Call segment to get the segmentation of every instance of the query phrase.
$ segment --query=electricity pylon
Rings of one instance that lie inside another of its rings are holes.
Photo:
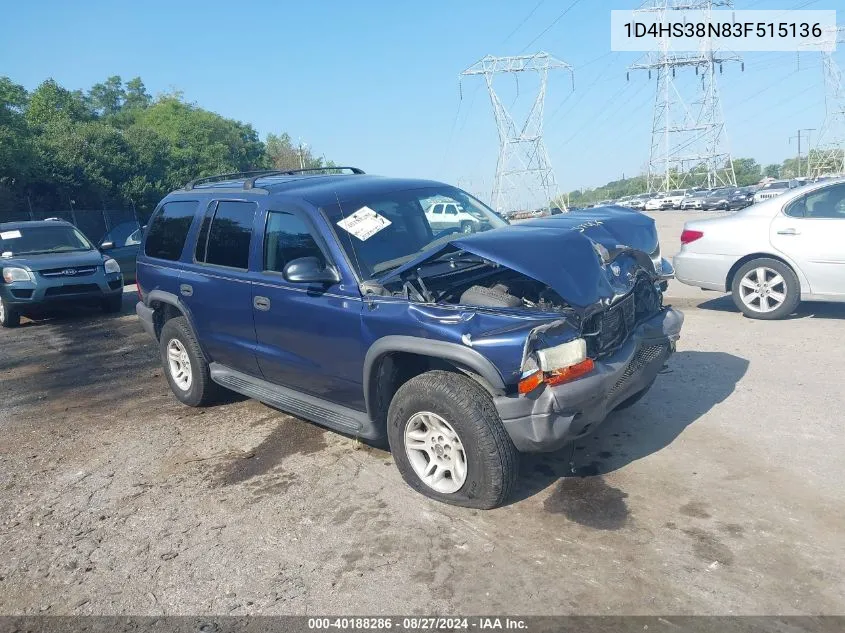
[[[548,208],[553,197],[557,195],[557,184],[543,139],[543,116],[548,74],[550,70],[564,69],[574,75],[570,65],[544,52],[531,55],[500,57],[486,56],[461,73],[460,78],[465,76],[484,75],[493,108],[497,126],[500,146],[491,198],[491,204],[497,212],[513,211],[517,192],[533,191],[538,184],[543,196],[542,207]],[[496,74],[534,72],[539,76],[539,89],[530,111],[522,125],[518,125],[497,94],[493,83]]]
[[[648,189],[653,192],[683,188],[692,173],[705,175],[708,188],[736,185],[736,177],[731,157],[717,82],[717,70],[721,74],[724,62],[742,62],[739,56],[714,52],[712,38],[702,38],[697,52],[679,54],[669,52],[669,38],[662,37],[659,52],[648,54],[644,60],[629,67],[629,70],[647,70],[650,78],[653,70],[657,72],[657,84],[648,172]],[[672,11],[685,10],[702,10],[709,16],[714,7],[732,7],[732,0],[647,0],[635,13],[654,13],[658,24],[663,24],[672,19]],[[675,80],[677,70],[692,68],[701,79],[701,86],[696,95],[684,95]]]
[[[810,154],[808,171],[811,179],[826,175],[845,175],[845,88],[842,71],[833,56],[836,42],[845,43],[845,26],[828,30],[829,36],[821,49],[823,64],[825,91],[825,117],[819,132],[815,149]]]

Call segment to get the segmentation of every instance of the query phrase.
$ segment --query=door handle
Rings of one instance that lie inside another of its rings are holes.
[[[191,285],[187,284],[181,284],[180,287],[180,292],[183,296],[190,297],[191,297],[193,293],[193,289]]]
[[[253,300],[253,304],[255,309],[262,311],[269,311],[271,304],[269,298],[261,296],[255,296]]]
[[[779,235],[795,236],[800,235],[800,232],[793,228],[788,228],[776,232]]]

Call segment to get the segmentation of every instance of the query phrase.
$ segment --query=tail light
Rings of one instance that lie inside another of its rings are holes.
[[[136,280],[136,288],[139,299],[143,303],[144,299],[141,286],[137,279]]]
[[[680,239],[682,244],[688,244],[697,240],[703,237],[704,233],[701,231],[689,230],[685,229],[682,233]]]

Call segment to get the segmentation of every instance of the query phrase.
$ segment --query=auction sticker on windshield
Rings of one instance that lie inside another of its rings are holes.
[[[0,239],[6,240],[11,239],[21,238],[22,236],[19,230],[12,230],[10,231],[0,232]]]
[[[391,224],[389,220],[371,208],[364,206],[348,217],[338,222],[337,225],[362,241],[365,241]]]

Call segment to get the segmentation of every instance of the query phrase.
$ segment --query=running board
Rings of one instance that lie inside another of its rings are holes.
[[[218,363],[211,363],[209,368],[212,380],[221,386],[289,413],[343,433],[370,440],[377,440],[383,438],[383,433],[379,433],[366,413],[352,409],[257,378],[229,368]]]

